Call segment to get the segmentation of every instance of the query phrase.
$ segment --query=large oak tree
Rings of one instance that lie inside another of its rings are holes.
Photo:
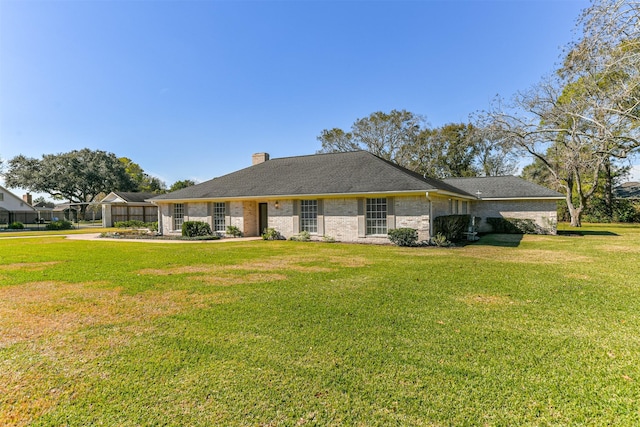
[[[47,193],[57,200],[66,200],[80,205],[82,217],[86,211],[87,203],[94,201],[97,195],[114,191],[132,191],[136,189],[136,184],[127,173],[123,164],[113,153],[97,150],[84,149],[76,150],[66,153],[43,155],[41,159],[31,158],[21,155],[15,157],[9,160],[7,170],[4,175],[7,186],[23,188],[35,192]]]

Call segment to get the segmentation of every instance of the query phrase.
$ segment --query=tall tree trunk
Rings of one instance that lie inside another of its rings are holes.
[[[573,227],[581,227],[581,215],[584,207],[580,206],[576,207],[574,204],[570,194],[566,196],[567,207],[569,211],[570,217],[570,225]]]
[[[608,220],[612,222],[613,216],[613,199],[612,182],[613,180],[611,166],[611,162],[610,158],[607,158],[604,163],[604,196],[605,214]]]
[[[566,179],[565,192],[566,190],[565,197],[570,216],[570,225],[573,227],[581,227],[581,218],[582,212],[584,208],[584,201],[582,197],[580,197],[581,203],[576,207],[573,200],[573,195],[575,183],[573,176]],[[578,184],[578,192],[580,192],[580,184]]]

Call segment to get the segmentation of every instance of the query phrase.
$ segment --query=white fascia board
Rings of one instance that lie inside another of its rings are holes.
[[[478,199],[474,196],[468,195],[464,195],[443,190],[438,190],[434,191],[429,191],[429,193],[436,193],[443,196],[460,198],[461,199],[476,200]]]
[[[516,200],[563,200],[566,198],[563,196],[547,196],[543,197],[504,197],[500,198],[496,197],[492,198],[483,198],[477,199],[475,200],[484,201],[493,201]]]
[[[200,202],[223,201],[229,201],[244,200],[249,201],[283,199],[281,200],[294,199],[320,199],[343,198],[372,197],[396,196],[401,195],[409,196],[413,195],[418,196],[423,196],[426,190],[411,190],[409,191],[368,192],[354,193],[330,193],[308,194],[295,194],[251,196],[222,197],[208,198],[171,199],[161,199],[155,200],[151,199],[145,200],[155,204],[172,203],[187,203]],[[429,190],[429,193],[435,193],[439,190]],[[456,195],[456,197],[466,197],[461,195]]]

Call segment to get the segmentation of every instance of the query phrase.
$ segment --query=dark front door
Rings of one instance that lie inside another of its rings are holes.
[[[258,227],[259,234],[262,234],[268,227],[268,204],[266,203],[259,203],[259,229]]]

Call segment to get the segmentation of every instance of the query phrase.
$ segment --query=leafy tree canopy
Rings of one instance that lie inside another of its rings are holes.
[[[176,181],[174,184],[173,183],[169,189],[169,193],[175,191],[195,185],[196,185],[195,181],[188,179],[184,180]]]
[[[406,111],[393,110],[389,113],[376,112],[365,118],[357,119],[348,132],[338,128],[323,130],[318,138],[322,145],[321,153],[364,150],[421,174],[437,178],[509,174],[514,172],[516,163],[510,153],[510,148],[491,139],[491,134],[473,124],[448,124],[438,128],[429,128],[422,116]]]
[[[9,187],[19,187],[35,192],[47,193],[55,199],[68,201],[81,204],[81,210],[83,214],[86,210],[84,203],[90,202],[101,192],[107,193],[113,191],[132,191],[136,189],[136,185],[122,163],[113,153],[85,148],[81,150],[75,150],[67,153],[43,155],[41,159],[31,158],[21,155],[16,156],[9,161],[5,181]]]
[[[423,127],[426,120],[421,116],[404,110],[392,110],[389,114],[380,111],[372,113],[367,117],[355,120],[349,133],[337,128],[322,131],[318,139],[322,145],[321,153],[364,150],[383,158],[399,164],[403,163],[401,157],[403,147],[414,143]]]
[[[124,166],[127,173],[136,185],[137,187],[135,191],[159,194],[166,192],[166,184],[158,178],[145,173],[141,166],[125,156],[118,159]]]

